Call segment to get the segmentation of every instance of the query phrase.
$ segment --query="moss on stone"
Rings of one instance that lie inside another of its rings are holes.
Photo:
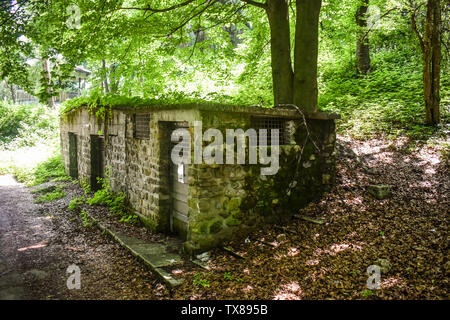
[[[209,233],[211,234],[215,234],[219,232],[223,227],[223,223],[221,219],[215,219],[217,220],[213,220],[209,225]]]
[[[234,213],[240,210],[241,199],[236,197],[234,197],[230,199],[227,204],[226,207],[229,212],[233,214]]]
[[[237,226],[241,224],[241,221],[238,219],[232,216],[231,216],[225,220],[226,225],[229,226]]]

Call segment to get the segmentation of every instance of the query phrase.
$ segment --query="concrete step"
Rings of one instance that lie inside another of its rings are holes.
[[[181,255],[171,252],[167,252],[169,244],[145,242],[143,240],[128,236],[121,233],[106,226],[94,218],[87,212],[88,217],[93,220],[98,228],[108,234],[123,247],[130,251],[133,255],[146,264],[155,275],[162,281],[166,283],[171,287],[175,287],[183,283],[184,278],[175,278],[163,269],[165,267],[169,267],[183,263],[185,263]]]

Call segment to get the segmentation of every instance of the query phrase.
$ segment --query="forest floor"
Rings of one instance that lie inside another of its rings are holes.
[[[67,209],[68,201],[82,193],[81,188],[71,183],[64,184],[67,197],[38,205],[27,188],[5,177],[0,182],[0,277],[9,276],[10,282],[0,283],[0,296],[9,285],[9,292],[19,298],[40,299],[370,299],[448,299],[450,267],[448,260],[448,222],[450,186],[448,161],[433,147],[412,145],[405,139],[390,140],[378,139],[360,141],[341,136],[338,141],[337,181],[333,189],[318,202],[310,205],[297,213],[324,222],[319,224],[296,218],[252,233],[244,240],[232,242],[228,245],[246,259],[237,258],[220,249],[209,251],[209,271],[199,268],[188,269],[183,276],[186,280],[180,287],[170,290],[162,284],[138,261],[128,252],[92,226],[83,227],[79,214]],[[381,274],[381,289],[367,289],[367,268],[379,259],[383,259],[389,266],[387,273]],[[71,264],[79,265],[81,272],[81,290],[69,290],[66,285],[67,276],[66,269]],[[391,186],[392,195],[385,200],[377,200],[367,193],[367,187],[372,184],[386,184]]]
[[[381,139],[358,141],[340,136],[338,142],[337,180],[335,186],[320,202],[311,204],[299,213],[325,222],[321,225],[296,218],[280,226],[273,225],[253,234],[245,241],[231,243],[231,247],[247,259],[238,259],[215,249],[212,256],[213,271],[192,277],[203,280],[202,285],[192,286],[188,280],[176,293],[175,298],[216,299],[379,299],[448,299],[449,279],[450,274],[448,224],[450,185],[448,160],[444,159],[437,150],[429,146],[418,146],[405,139],[398,139],[393,142]],[[391,270],[381,276],[381,289],[367,289],[367,268],[379,259],[386,259]],[[367,187],[372,184],[386,184],[391,186],[392,196],[384,200],[377,200],[367,193]]]

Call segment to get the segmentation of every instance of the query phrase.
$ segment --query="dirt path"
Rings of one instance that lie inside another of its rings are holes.
[[[168,297],[168,292],[143,265],[138,262],[126,251],[93,227],[83,227],[77,214],[66,210],[69,199],[63,199],[43,204],[35,204],[33,196],[26,187],[18,183],[11,176],[0,176],[0,299],[151,299]],[[68,289],[66,283],[69,276],[66,272],[68,265],[76,264],[81,270],[81,289]]]
[[[32,196],[24,187],[19,184],[10,176],[0,176],[0,271],[1,275],[0,282],[0,299],[20,299],[28,297],[29,293],[28,289],[25,285],[22,274],[34,266],[29,263],[30,253],[34,254],[34,258],[39,259],[43,250],[38,250],[45,242],[48,237],[49,228],[44,219],[36,217],[35,219],[31,218],[36,214],[37,209],[33,202]],[[45,275],[34,268],[36,275]],[[37,231],[45,231],[42,233]]]

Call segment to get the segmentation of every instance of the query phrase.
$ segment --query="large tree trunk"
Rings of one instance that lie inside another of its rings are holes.
[[[416,19],[417,12],[419,8],[412,8],[411,21],[412,28],[418,37],[422,52],[423,62],[423,79],[424,93],[425,111],[426,115],[425,120],[428,125],[437,125],[440,121],[440,112],[439,108],[440,102],[440,73],[441,51],[441,5],[440,0],[428,0],[427,4],[424,36],[422,35],[417,26]]]
[[[427,6],[426,30],[425,35],[425,48],[423,56],[423,68],[424,94],[426,114],[426,124],[435,125],[440,122],[440,114],[439,110],[440,100],[440,72],[441,50],[441,21],[440,0],[429,0]]]
[[[367,27],[367,16],[366,16],[368,8],[369,0],[362,0],[361,4],[358,8],[355,16],[358,27],[357,35],[356,48],[356,64],[358,73],[365,74],[370,71],[370,60],[369,41]]]
[[[294,102],[293,95],[293,80],[294,76],[292,67],[291,52],[289,18],[289,8],[287,0],[268,0],[266,10],[270,26],[271,34],[271,52],[272,74],[273,83],[274,105],[285,104],[291,104]]]
[[[318,47],[318,35],[319,17],[321,6],[321,0],[297,0],[296,32],[295,37],[294,66],[294,103],[301,109],[307,111],[317,111],[318,96],[317,73]]]

